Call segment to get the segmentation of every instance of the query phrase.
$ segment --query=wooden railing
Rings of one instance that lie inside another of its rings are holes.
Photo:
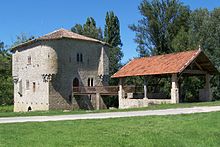
[[[94,94],[98,93],[106,95],[116,95],[118,94],[118,90],[119,90],[118,86],[99,86],[89,87],[85,86],[82,86],[78,87],[73,87],[73,94],[77,95],[84,94]]]
[[[84,86],[81,86],[77,87],[73,87],[73,94],[76,95],[90,94],[94,94],[99,93],[105,95],[117,95],[119,90],[119,86],[96,86],[92,87]],[[131,86],[123,86],[123,91],[124,89],[125,93],[143,93],[143,87]]]
[[[123,89],[125,92],[126,93],[144,93],[144,88],[141,86],[132,86],[128,85],[130,86],[124,86]]]

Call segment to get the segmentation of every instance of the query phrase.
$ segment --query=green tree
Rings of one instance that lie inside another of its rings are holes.
[[[220,20],[220,8],[217,8],[212,11],[208,11],[207,9],[197,9],[191,12],[188,7],[184,6],[183,4],[176,0],[170,0],[164,1],[154,0],[150,1],[144,0],[139,7],[139,9],[144,18],[139,21],[138,26],[134,25],[129,27],[136,32],[136,36],[135,40],[138,44],[138,51],[141,56],[166,53],[196,49],[201,46],[202,50],[206,53],[216,66],[220,70],[220,58],[219,60],[220,52],[220,26],[219,28]],[[193,100],[198,93],[198,89],[201,89],[204,84],[204,78],[200,77],[186,77],[182,84],[181,88],[184,95],[180,95],[186,99],[183,100]],[[214,98],[219,99],[220,97],[220,79],[219,75],[213,77],[212,81],[212,87],[214,95]]]
[[[101,28],[96,26],[96,22],[95,22],[94,18],[90,17],[88,17],[85,24],[83,24],[85,25],[77,24],[71,28],[71,31],[79,34],[87,36],[93,38],[100,40],[103,40],[102,30]]]
[[[105,24],[104,37],[104,41],[108,43],[108,44],[112,46],[109,53],[109,74],[110,76],[117,72],[122,65],[121,62],[122,57],[123,57],[121,37],[120,34],[120,23],[118,17],[113,13],[115,12],[111,11],[106,13]],[[107,98],[108,103],[108,106],[112,106],[117,107],[118,105],[118,98],[114,96],[112,96]],[[110,85],[117,85],[118,83],[118,79],[110,79],[109,82]]]
[[[71,31],[76,33],[79,34],[83,34],[84,30],[83,31],[83,26],[80,24],[76,24],[75,26],[71,28]]]
[[[113,13],[115,12],[109,11],[111,12],[107,12],[106,15],[105,21],[106,21],[104,33],[104,41],[111,45],[112,47],[110,50],[109,57],[110,61],[109,66],[109,72],[110,76],[117,72],[122,65],[121,64],[121,60],[123,56],[122,49],[121,50],[122,44],[120,34],[120,23],[118,17]],[[118,81],[114,79],[111,79],[110,81],[110,85],[113,85],[118,84]]]
[[[219,25],[220,21],[219,14],[220,16],[220,8],[217,8],[212,11],[208,11],[207,9],[197,9],[193,11],[190,15],[189,20],[189,29],[187,30],[181,30],[175,38],[172,43],[173,48],[177,48],[180,50],[197,49],[200,45],[202,49],[208,56],[217,68],[220,70],[220,58],[219,60],[220,52],[220,29]],[[212,82],[212,87],[214,95],[214,98],[219,99],[220,97],[220,79],[219,75],[213,77]],[[192,79],[186,81],[183,86],[188,87],[189,87],[189,83],[196,79]],[[195,89],[199,89],[194,86],[194,88],[189,88],[193,90]],[[200,82],[201,84],[201,80],[198,80],[197,83]],[[195,83],[192,84],[195,85]],[[190,92],[193,93],[193,91]]]
[[[13,102],[13,86],[11,72],[12,72],[11,67],[11,53],[10,55],[7,49],[5,49],[4,44],[3,42],[0,42],[0,82],[0,104],[12,104]]]
[[[105,23],[104,40],[104,41],[108,43],[113,47],[119,47],[117,46],[121,47],[122,45],[120,33],[120,23],[118,17],[113,13],[115,12],[111,11],[106,13]]]
[[[188,19],[190,12],[189,8],[177,0],[154,0],[150,1],[146,0],[143,0],[139,6],[139,11],[143,17],[140,21],[139,19],[138,25],[134,25],[129,26],[131,30],[135,31],[136,32],[136,36],[135,41],[138,45],[137,50],[138,51],[140,56],[146,56],[150,55],[167,53],[174,52],[175,50],[172,46],[172,42],[175,37],[182,28],[183,28],[188,31]]]

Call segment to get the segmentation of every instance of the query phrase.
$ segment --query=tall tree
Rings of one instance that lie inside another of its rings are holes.
[[[11,72],[11,54],[9,54],[8,50],[6,50],[3,42],[0,42],[0,82],[0,104],[12,104],[13,102],[13,86]]]
[[[191,14],[189,34],[189,45],[194,47],[200,45],[202,49],[208,55],[211,60],[220,71],[220,58],[219,60],[220,52],[220,26],[219,28],[220,20],[220,8],[217,8],[210,12],[206,9],[198,9],[196,10]],[[220,99],[220,79],[219,75],[218,75],[213,78],[212,83],[213,94],[214,98],[219,99]]]
[[[99,40],[103,40],[102,30],[101,28],[96,26],[96,22],[95,22],[94,18],[90,17],[88,17],[85,24],[84,25],[78,24],[77,24],[71,28],[71,31],[79,34],[94,38]]]
[[[173,40],[172,43],[172,47],[176,49],[181,51],[191,49],[198,49],[199,45],[201,48],[209,57],[216,67],[220,70],[220,62],[219,58],[220,54],[220,29],[219,25],[220,21],[219,14],[220,16],[220,8],[217,8],[212,11],[208,11],[207,9],[201,9],[201,8],[195,10],[191,12],[188,23],[188,27],[189,26],[188,30],[184,29],[181,29]],[[195,89],[199,89],[198,87],[198,83],[201,83],[201,80],[197,78],[190,78],[192,79],[187,79],[183,84],[183,89],[188,89],[188,93],[186,94],[195,96]],[[220,99],[220,79],[219,75],[215,76],[214,76],[211,82],[212,84],[213,95],[215,99]],[[190,87],[192,88],[187,88]]]
[[[111,12],[107,12],[106,15],[105,21],[106,21],[104,33],[104,41],[111,45],[113,47],[110,49],[109,60],[110,58],[109,69],[109,74],[112,75],[116,72],[118,71],[121,66],[121,60],[123,56],[122,49],[121,50],[122,44],[120,34],[120,23],[118,17],[113,13],[115,12],[109,11]],[[110,84],[117,84],[117,81],[113,80],[110,80]]]
[[[109,43],[112,47],[121,47],[122,45],[120,34],[120,23],[118,17],[113,13],[115,12],[111,11],[106,13],[105,24],[104,38],[105,42]]]
[[[135,41],[138,45],[137,50],[138,51],[140,56],[146,56],[150,55],[157,54],[169,53],[175,51],[171,44],[172,41],[178,33],[180,29],[188,29],[188,19],[190,12],[189,8],[177,0],[154,0],[150,1],[146,0],[143,0],[139,6],[139,11],[143,17],[140,21],[139,19],[138,25],[133,25],[129,26],[131,30],[135,31],[136,32],[136,36]]]

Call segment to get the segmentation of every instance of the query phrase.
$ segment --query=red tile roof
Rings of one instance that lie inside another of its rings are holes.
[[[73,32],[62,28],[60,29],[45,35],[37,39],[38,40],[49,40],[53,39],[68,38],[73,39],[84,40],[96,42],[105,43],[101,41],[96,39],[84,36]]]
[[[22,44],[19,44],[19,45],[12,48],[12,51],[15,50],[20,47],[24,47],[23,46],[31,44],[37,41],[46,40],[52,40],[66,38],[78,40],[82,40],[94,42],[100,43],[104,45],[108,45],[108,44],[99,40],[92,38],[81,35],[65,29],[61,28],[61,29],[55,31],[47,34],[43,36],[29,41]]]
[[[123,67],[117,72],[112,76],[112,78],[116,78],[134,76],[154,75],[170,74],[175,73],[179,73],[183,71],[201,52],[201,50],[191,50],[193,51],[188,51],[175,53],[162,55],[147,57],[146,57],[135,59],[131,61]]]

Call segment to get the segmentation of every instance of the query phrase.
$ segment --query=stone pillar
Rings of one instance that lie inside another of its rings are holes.
[[[146,77],[144,77],[144,99],[147,99],[147,84]]]
[[[119,99],[123,99],[124,98],[123,93],[123,79],[121,77],[119,80],[119,88],[118,95]]]
[[[172,74],[172,79],[171,94],[171,103],[176,104],[174,103],[179,103],[179,90],[178,81],[177,74]]]
[[[100,96],[101,98],[100,93],[96,93],[96,110],[99,110],[100,108]]]
[[[123,108],[123,104],[124,100],[122,99],[124,99],[124,95],[123,84],[123,80],[121,77],[119,80],[119,86],[118,97],[119,105],[119,109],[122,108]]]

